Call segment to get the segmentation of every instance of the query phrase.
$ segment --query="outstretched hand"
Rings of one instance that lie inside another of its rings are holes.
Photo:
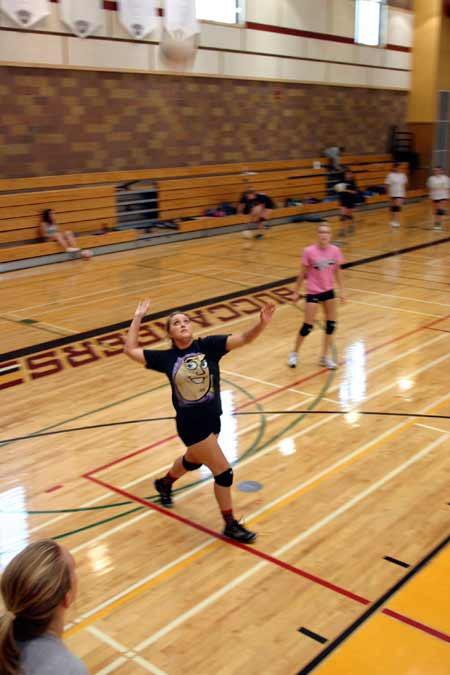
[[[261,310],[260,314],[260,318],[263,325],[265,325],[269,324],[272,319],[274,313],[277,306],[273,303],[266,303]]]
[[[135,311],[135,317],[139,317],[143,318],[147,313],[150,307],[150,299],[146,299],[142,301],[139,301],[138,305]]]

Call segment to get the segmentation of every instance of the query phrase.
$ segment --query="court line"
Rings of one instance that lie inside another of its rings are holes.
[[[419,346],[414,347],[368,370],[367,375],[372,374],[377,371],[400,360],[409,355],[430,346],[441,339],[439,335],[439,337],[431,339]],[[70,514],[63,514],[41,524],[30,530],[30,532],[34,532],[44,528],[67,517]],[[97,497],[81,505],[82,507],[86,507],[108,498],[108,494],[102,494]],[[172,465],[166,465],[151,473],[146,477],[150,477],[158,472],[165,470]],[[131,481],[130,483],[120,486],[125,488],[130,487],[140,481]],[[324,424],[324,420],[320,420],[319,422],[312,425],[309,429],[313,430],[318,425]],[[244,430],[244,432],[252,431],[256,425],[251,425]],[[338,389],[338,385],[334,385],[329,391],[330,393]],[[296,404],[287,409],[294,409]],[[271,422],[275,416],[268,418]],[[117,526],[120,530],[123,526]],[[129,523],[130,525],[133,521],[133,518]],[[280,389],[279,385],[274,385]],[[143,391],[143,394],[148,393]],[[307,401],[303,401],[305,404]],[[140,519],[140,516],[136,518]]]
[[[100,641],[106,644],[121,654],[125,656],[126,660],[130,659],[131,660],[136,661],[146,670],[156,675],[167,675],[166,673],[142,657],[135,654],[134,651],[125,646],[96,627],[91,626],[86,629],[88,632]],[[96,674],[99,675],[105,672],[104,668]],[[111,664],[105,668],[111,668],[112,664]],[[110,669],[108,672],[112,672]]]
[[[392,311],[408,313],[434,317],[438,317],[441,315],[430,313],[414,310],[410,310],[402,308],[390,306],[383,305],[374,303],[370,303],[356,300],[350,297],[349,303],[368,306],[373,307],[387,309]]]
[[[415,426],[435,431],[442,433],[448,433],[448,431],[443,429],[438,428],[433,426],[428,425],[419,423],[416,423]]]
[[[300,535],[276,550],[274,556],[279,556],[295,547],[299,542],[304,540],[317,531],[334,520],[390,481],[412,465],[419,461],[431,452],[448,437],[437,439],[380,479],[364,490]],[[254,566],[190,609],[183,613],[134,647],[133,651],[140,652],[150,646],[211,605],[241,584],[253,576],[269,563],[264,560]]]
[[[353,288],[346,285],[346,290],[348,291],[364,293],[383,296],[388,298],[392,298],[399,299],[403,301],[409,301],[445,307],[450,307],[450,303],[445,303],[429,301],[409,296],[400,296],[388,293],[378,292],[360,288]],[[446,291],[442,291],[443,293]]]
[[[98,618],[96,615],[97,608],[93,608],[88,614],[82,615],[83,620],[89,615],[91,618],[89,624],[111,613],[116,608],[115,599],[120,598],[118,606],[128,601],[128,596],[127,589],[125,589],[112,599],[105,601],[99,606],[102,610]],[[175,564],[176,568],[168,575],[171,576],[191,564],[188,552],[172,563],[170,563],[163,568],[163,575],[166,579],[168,574]],[[297,496],[311,487],[316,480],[322,482],[328,469],[325,469],[296,487]],[[338,463],[341,467],[347,459],[350,463],[359,451],[359,454],[370,445],[376,443],[380,438],[379,436],[370,443],[350,453],[330,466],[328,470],[334,472]],[[248,521],[258,518],[264,512],[268,512],[276,508],[280,508],[280,498],[277,498],[258,511],[250,515]],[[214,532],[214,539],[210,538],[199,547],[193,549],[194,560],[198,558],[200,549],[218,544],[222,537]],[[146,588],[140,590],[141,582],[136,582],[132,587],[132,596],[141,594]],[[384,440],[387,435],[397,431],[401,427],[405,427],[407,423],[403,422],[392,429],[388,430],[381,435]],[[162,509],[160,508],[151,508],[156,505],[145,504],[152,510],[138,516],[138,519],[142,519],[146,515],[150,515]],[[249,551],[254,554],[256,549],[225,540],[226,542]],[[158,582],[159,577],[157,570],[148,577],[153,580],[152,586]],[[431,405],[435,408],[449,398],[448,394]],[[292,500],[293,489],[283,496],[287,502]],[[313,427],[318,427],[324,425],[330,417],[315,424]],[[262,455],[256,455],[245,460],[242,464],[250,462],[255,458]],[[307,434],[311,428],[302,430],[296,436]],[[260,454],[266,454],[273,448],[269,447]],[[166,515],[173,515],[164,510],[161,511]],[[99,537],[108,536],[108,533],[104,533]],[[317,577],[313,579],[310,576],[310,580],[316,581]],[[438,441],[446,440],[441,437]],[[112,485],[108,489],[114,489]],[[80,630],[83,626],[77,627]],[[128,524],[123,524],[122,528]],[[199,489],[199,486],[193,489]],[[77,549],[72,550],[74,553]],[[86,624],[86,620],[82,623]]]
[[[297,675],[308,675],[331,653],[338,647],[349,637],[383,605],[414,576],[440,553],[440,551],[445,549],[450,542],[450,536],[447,536],[413,567],[408,572],[408,573],[389,589],[360,616],[305,666],[301,670],[297,672]],[[392,617],[393,611],[386,609],[380,611]],[[408,618],[400,615],[396,617],[403,621]],[[429,627],[421,625],[421,629]]]

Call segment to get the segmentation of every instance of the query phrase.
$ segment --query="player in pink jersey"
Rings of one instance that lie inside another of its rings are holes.
[[[293,290],[293,302],[296,303],[300,297],[299,292],[304,280],[306,280],[306,297],[304,322],[297,336],[294,349],[289,355],[288,365],[293,368],[297,366],[297,353],[304,339],[313,329],[318,305],[322,303],[326,322],[322,353],[319,364],[330,369],[336,369],[337,365],[332,359],[330,355],[336,323],[336,302],[334,289],[335,279],[339,288],[341,302],[345,302],[346,298],[343,286],[343,281],[341,265],[344,261],[341,251],[337,246],[330,244],[331,236],[331,227],[326,223],[321,223],[317,230],[317,243],[306,247],[303,253],[298,277]]]

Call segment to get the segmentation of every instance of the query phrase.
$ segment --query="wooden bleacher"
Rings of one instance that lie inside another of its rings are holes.
[[[39,241],[38,227],[42,209],[53,208],[57,222],[61,229],[71,229],[77,236],[80,247],[90,247],[130,241],[138,236],[135,230],[117,231],[93,238],[86,236],[104,227],[115,228],[117,223],[116,189],[122,183],[144,180],[153,180],[158,192],[160,220],[178,220],[178,231],[190,232],[248,223],[248,216],[203,217],[206,210],[215,209],[223,202],[237,204],[244,190],[251,189],[269,194],[277,205],[272,214],[274,219],[285,218],[302,213],[318,213],[338,208],[337,199],[284,207],[287,198],[302,201],[312,198],[322,201],[327,194],[327,172],[325,158],[308,158],[297,160],[276,160],[272,161],[141,170],[120,171],[13,179],[0,179],[0,260],[3,262],[46,255],[62,251],[55,243]],[[345,155],[341,162],[354,171],[357,184],[361,189],[382,184],[392,165],[392,158],[389,154],[377,155]],[[386,195],[375,195],[366,199],[367,203],[386,202]],[[418,190],[407,193],[409,197],[421,196],[425,192]],[[313,162],[321,162],[321,168],[313,169]]]

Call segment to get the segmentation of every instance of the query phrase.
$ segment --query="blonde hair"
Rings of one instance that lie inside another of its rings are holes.
[[[19,651],[16,642],[37,638],[47,631],[57,608],[71,589],[72,583],[69,563],[61,547],[53,540],[42,540],[31,544],[13,558],[4,571],[1,581],[1,592],[6,611],[0,618],[0,674],[5,675],[16,675],[21,672]]]
[[[186,313],[179,311],[174,311],[168,316],[166,320],[165,327],[167,333],[169,336],[172,321],[175,316],[180,315],[187,317],[190,322],[190,318]]]

